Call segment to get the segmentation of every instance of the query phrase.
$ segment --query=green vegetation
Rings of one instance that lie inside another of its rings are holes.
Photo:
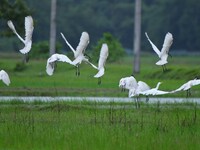
[[[123,77],[132,75],[132,57],[124,57],[113,63],[106,62],[106,69],[105,74],[102,78],[102,84],[100,85],[97,84],[98,80],[93,77],[97,71],[87,64],[83,63],[80,67],[81,71],[81,75],[79,77],[75,76],[75,68],[71,65],[59,62],[57,63],[57,67],[53,75],[54,76],[48,76],[45,71],[46,67],[46,59],[34,59],[30,57],[29,63],[25,64],[25,69],[20,71],[15,71],[16,66],[21,60],[22,55],[16,56],[11,54],[5,55],[1,59],[0,66],[10,74],[11,83],[9,87],[5,86],[1,81],[0,84],[0,95],[24,95],[51,96],[100,96],[123,97],[127,97],[128,92],[122,93],[118,86],[119,80]],[[161,67],[155,65],[156,60],[157,62],[157,57],[151,54],[143,54],[141,58],[141,70],[140,74],[136,74],[134,75],[138,81],[140,80],[144,81],[152,87],[155,87],[158,81],[164,82],[160,85],[160,89],[169,91],[177,88],[184,83],[190,79],[194,79],[196,76],[200,76],[199,56],[173,56],[173,58],[169,58],[169,64],[167,64],[168,72],[163,73]],[[192,97],[199,97],[200,93],[200,86],[196,86],[191,89]],[[186,93],[184,92],[180,92],[172,95],[177,97],[185,97]],[[173,96],[169,94],[168,96]]]
[[[134,103],[116,103],[112,102],[108,103],[89,102],[85,101],[73,102],[64,102],[60,101],[47,103],[36,101],[37,102],[28,103],[13,101],[9,104],[8,102],[1,102],[0,109],[0,149],[18,149],[23,150],[30,149],[39,150],[37,149],[49,150],[58,149],[81,150],[85,149],[90,150],[96,150],[100,149],[109,150],[150,149],[158,150],[179,149],[199,149],[200,127],[200,120],[199,122],[200,110],[197,104],[166,104],[161,106],[157,104],[142,104],[141,109],[134,109]]]
[[[121,57],[125,56],[125,51],[118,39],[114,38],[110,33],[104,33],[102,38],[98,40],[98,41],[97,45],[93,48],[92,55],[93,59],[98,60],[100,54],[100,50],[102,46],[103,43],[106,43],[108,45],[109,51],[109,56],[107,60],[107,62],[114,62],[118,61]]]

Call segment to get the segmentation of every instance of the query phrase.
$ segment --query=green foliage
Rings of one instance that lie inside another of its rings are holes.
[[[22,72],[22,71],[26,70],[27,67],[25,63],[21,62],[18,63],[17,62],[15,68],[14,66],[14,71],[18,72]]]
[[[42,58],[47,58],[49,55],[49,41],[43,41],[35,43],[34,43],[32,47],[32,50],[30,52],[30,57],[33,58],[39,59]],[[60,52],[59,51],[61,48],[61,44],[57,42],[56,45],[56,52]]]
[[[56,68],[52,76],[48,76],[46,72],[46,65],[47,59],[36,59],[30,58],[25,71],[17,72],[13,70],[18,62],[21,62],[23,55],[19,54],[17,58],[17,56],[9,53],[7,56],[3,55],[0,62],[1,69],[7,71],[11,79],[11,83],[9,87],[0,82],[0,95],[11,96],[9,95],[18,96],[89,96],[124,97],[128,97],[128,91],[122,93],[118,86],[119,80],[123,77],[130,76],[132,73],[132,57],[126,57],[114,63],[106,63],[106,70],[104,75],[102,78],[102,84],[100,85],[97,84],[98,80],[93,77],[97,72],[97,70],[92,68],[90,65],[83,63],[80,65],[80,69],[81,73],[80,77],[75,76],[75,67],[69,64],[60,62],[57,63]],[[169,60],[169,64],[167,64],[167,67],[170,71],[163,73],[162,68],[154,64],[157,62],[157,56],[151,54],[147,54],[141,56],[141,70],[140,74],[135,74],[135,78],[139,81],[143,81],[147,83],[150,87],[155,87],[158,81],[163,82],[162,83],[159,89],[166,91],[170,91],[176,89],[189,80],[193,79],[197,76],[200,76],[200,66],[196,65],[199,63],[199,56],[173,56],[173,58]],[[192,97],[199,97],[200,93],[200,86],[195,86],[191,89]],[[164,97],[185,97],[186,95],[185,91],[181,91],[173,94],[164,95]]]
[[[121,44],[118,39],[117,39],[114,37],[109,33],[104,33],[102,38],[100,39],[95,47],[93,47],[93,49],[92,53],[95,60],[98,60],[100,52],[101,47],[103,43],[107,43],[109,51],[108,62],[116,62],[120,58],[125,55],[125,52]]]
[[[22,32],[23,34],[24,30],[24,17],[32,14],[31,10],[28,7],[24,0],[16,0],[13,2],[11,2],[7,0],[1,0],[0,11],[0,19],[2,19],[3,24],[0,24],[0,28],[5,30],[1,30],[0,34],[11,35],[12,32],[10,30],[7,26],[7,22],[8,20],[12,20],[16,25],[17,23],[17,29],[19,33]]]
[[[134,109],[134,103],[120,103],[110,102],[106,103],[98,102],[77,102],[73,101],[69,102],[57,101],[55,98],[55,101],[43,103],[11,101],[12,102],[1,102],[0,108],[1,110],[0,137],[1,135],[0,149],[18,149],[23,150],[32,149],[53,150],[57,149],[82,150],[128,150],[139,149],[143,150],[150,149],[154,150],[185,149],[200,149],[199,141],[200,137],[200,122],[198,118],[200,114],[199,105],[185,103],[181,104],[164,104],[166,105],[144,104],[139,110]]]

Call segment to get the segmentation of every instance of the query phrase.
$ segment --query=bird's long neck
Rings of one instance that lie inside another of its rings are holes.
[[[161,82],[157,83],[156,89],[158,89],[161,83],[159,83]]]

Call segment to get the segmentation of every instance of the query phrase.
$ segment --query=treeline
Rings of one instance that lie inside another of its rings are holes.
[[[95,45],[100,38],[102,37],[104,32],[109,32],[121,42],[124,48],[132,49],[133,45],[134,8],[134,0],[125,0],[121,1],[117,0],[67,0],[57,0],[57,41],[58,41],[64,44],[59,32],[63,32],[71,44],[75,47],[78,43],[82,31],[87,31],[90,36],[90,45]],[[141,42],[143,51],[150,51],[151,48],[144,34],[147,31],[152,40],[159,48],[162,47],[164,37],[167,32],[171,32],[174,38],[174,42],[171,49],[178,50],[196,51],[200,49],[200,5],[199,0],[142,0],[142,33]],[[36,1],[30,0],[26,0],[26,5],[30,8],[32,15],[35,20],[35,26],[33,38],[34,42],[49,40],[49,35],[50,9],[51,1],[49,0]],[[1,26],[1,31],[5,30],[5,26]],[[6,20],[2,20],[1,25],[4,21],[6,24]]]

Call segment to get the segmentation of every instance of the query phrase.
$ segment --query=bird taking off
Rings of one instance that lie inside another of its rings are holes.
[[[187,93],[186,97],[192,96],[191,95],[190,89],[192,88],[192,87],[200,84],[200,79],[196,79],[196,78],[192,80],[190,80],[181,86],[177,89],[171,92],[173,93],[181,91],[187,91]]]
[[[7,73],[8,72],[6,72],[3,70],[1,70],[0,73],[0,80],[2,80],[8,87],[10,83],[10,79]]]
[[[165,37],[162,49],[161,50],[161,51],[155,46],[148,36],[148,35],[145,31],[145,34],[153,49],[156,53],[160,59],[157,63],[156,61],[156,65],[158,65],[162,66],[163,70],[163,72],[167,71],[167,69],[165,65],[166,64],[168,63],[167,58],[168,60],[169,50],[173,42],[173,38],[172,34],[168,32]]]
[[[69,47],[72,51],[74,55],[74,60],[72,61],[72,65],[78,66],[76,68],[76,75],[78,76],[80,75],[80,71],[79,66],[82,62],[83,61],[89,64],[96,69],[96,66],[91,63],[88,59],[87,57],[86,59],[85,51],[89,43],[89,34],[86,32],[82,32],[82,35],[81,35],[79,43],[75,50],[66,39],[63,33],[61,33],[61,35],[64,40]]]
[[[104,74],[105,70],[104,66],[105,68],[105,64],[109,54],[108,47],[106,43],[103,43],[101,48],[100,53],[98,64],[98,67],[96,67],[98,70],[98,72],[95,76],[94,74],[94,78],[98,78],[98,84],[101,84],[101,78]]]
[[[72,62],[66,55],[60,54],[53,54],[52,56],[48,58],[47,62],[46,69],[47,74],[51,76],[51,74],[52,76],[56,65],[57,60],[58,61],[65,62],[71,64],[72,64]]]
[[[32,43],[32,36],[34,27],[33,26],[33,20],[31,16],[27,16],[26,18],[25,16],[25,39],[24,39],[18,34],[12,21],[10,19],[7,23],[9,27],[13,32],[15,34],[16,34],[19,39],[23,42],[25,46],[20,50],[19,50],[21,53],[26,55],[26,57],[28,53],[31,49]]]

